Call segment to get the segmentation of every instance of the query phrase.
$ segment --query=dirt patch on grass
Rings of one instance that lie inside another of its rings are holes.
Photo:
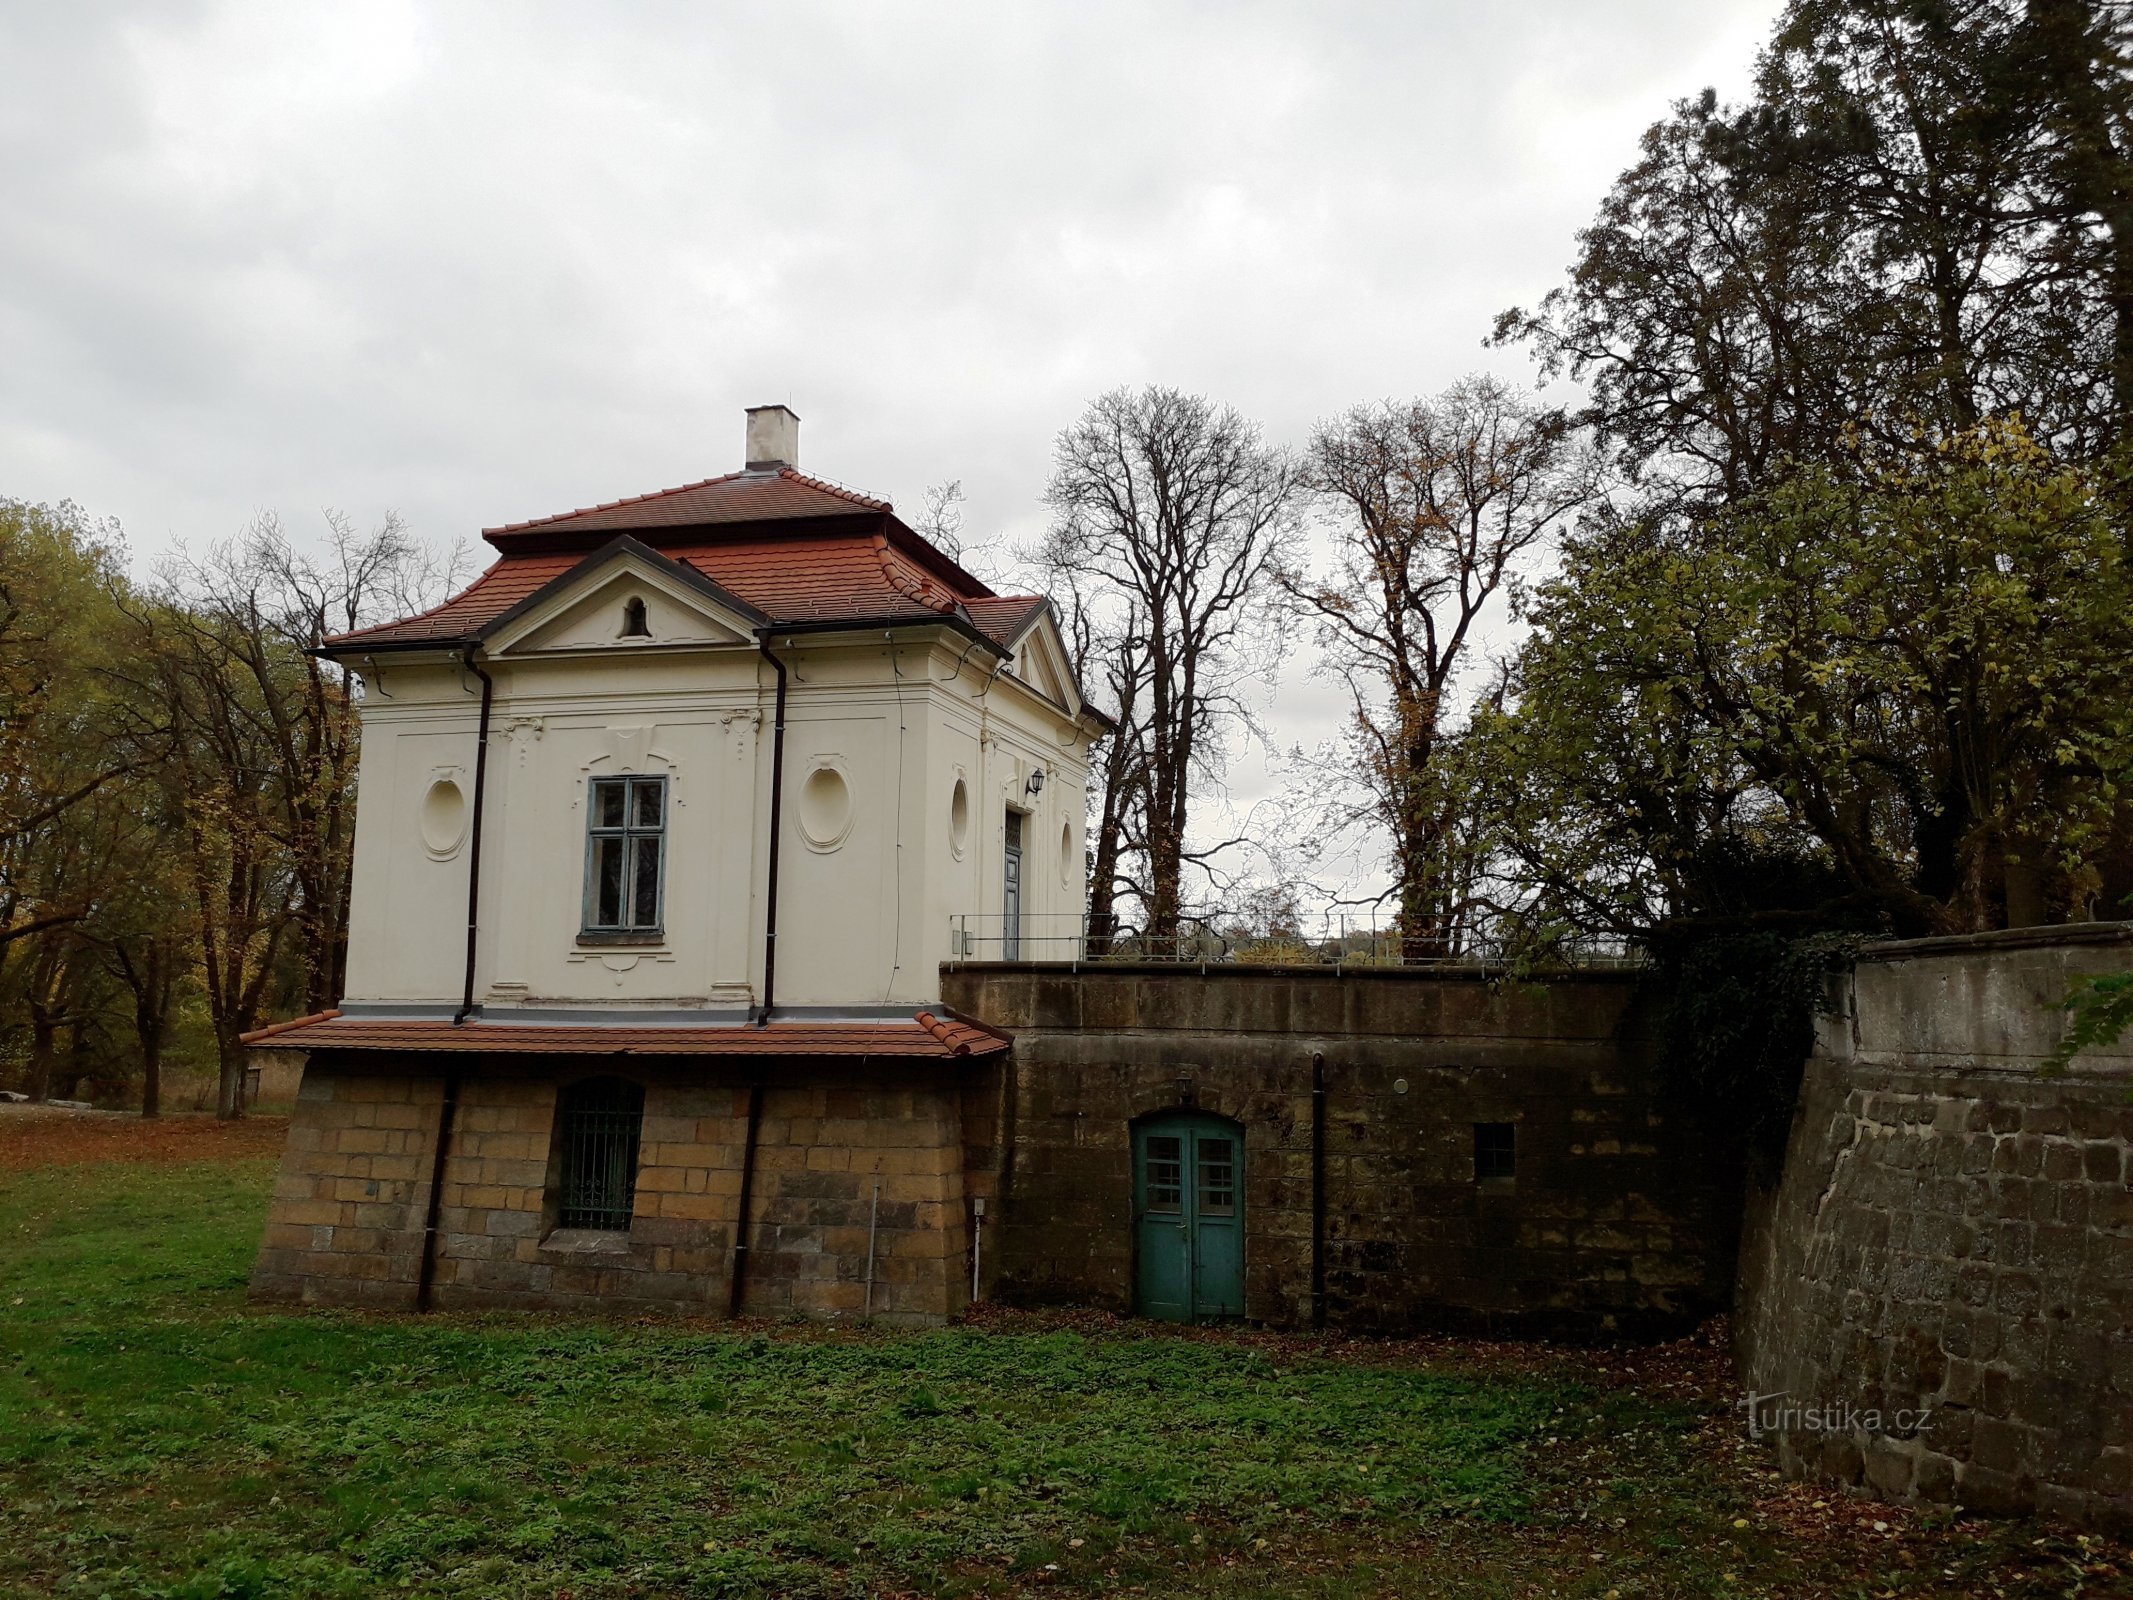
[[[285,1140],[288,1119],[278,1116],[250,1116],[226,1122],[209,1115],[177,1113],[148,1120],[130,1113],[74,1110],[14,1103],[0,1104],[0,1171],[106,1162],[139,1163],[247,1160],[278,1156]]]

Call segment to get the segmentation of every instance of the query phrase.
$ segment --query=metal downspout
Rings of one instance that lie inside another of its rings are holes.
[[[454,1026],[463,1026],[473,1011],[478,941],[479,888],[487,758],[493,701],[493,679],[475,660],[471,646],[462,652],[462,664],[476,675],[482,686],[474,770],[474,791],[470,824],[468,909],[462,1002],[453,1018]],[[459,1081],[456,1073],[447,1069],[443,1082],[438,1127],[434,1146],[416,1293],[416,1310],[424,1312],[431,1310],[441,1215],[442,1186],[459,1097]]]
[[[765,1086],[763,1069],[759,1064],[751,1073],[740,1186],[736,1212],[728,1295],[728,1317],[738,1317],[742,1306],[750,1251],[748,1240],[750,1210]]]
[[[465,966],[462,1003],[452,1019],[455,1026],[463,1025],[475,1009],[474,997],[478,935],[479,895],[486,771],[494,683],[491,677],[475,660],[471,646],[462,653],[463,664],[478,677],[482,685],[474,774],[474,784],[469,851],[469,876]]]
[[[758,634],[759,654],[773,666],[776,676],[767,867],[763,989],[757,1025],[768,1025],[774,1001],[782,812],[782,792],[787,694],[787,669],[771,650],[767,634]]]
[[[758,635],[759,654],[772,666],[776,676],[766,887],[763,991],[755,1023],[760,1027],[769,1024],[774,1002],[780,851],[782,828],[782,793],[788,676],[786,667],[771,650],[768,633]],[[759,1064],[751,1073],[744,1140],[741,1180],[737,1202],[728,1296],[728,1317],[740,1315],[747,1277],[751,1205],[765,1087],[763,1068]]]
[[[1311,1323],[1314,1329],[1324,1328],[1326,1311],[1325,1294],[1325,1116],[1327,1097],[1323,1052],[1314,1052],[1312,1058],[1311,1213]]]

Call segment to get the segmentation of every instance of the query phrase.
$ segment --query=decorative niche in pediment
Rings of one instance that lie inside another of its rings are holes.
[[[725,611],[716,598],[676,582],[668,572],[625,556],[547,599],[491,643],[497,653],[510,655],[640,649],[649,647],[739,645],[752,643],[752,623],[748,618]]]

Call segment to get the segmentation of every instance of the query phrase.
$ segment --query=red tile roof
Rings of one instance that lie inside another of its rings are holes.
[[[855,622],[950,620],[978,630],[1006,649],[1044,602],[1037,596],[999,596],[896,519],[890,504],[785,469],[732,475],[584,510],[487,530],[502,557],[459,595],[417,616],[339,634],[327,642],[334,649],[461,644],[615,540],[627,537],[689,567],[779,624],[799,626]]]
[[[965,601],[965,607],[974,623],[990,637],[1006,646],[1018,638],[1046,602],[1044,596],[993,596]]]
[[[517,536],[536,531],[544,535],[634,531],[890,512],[891,504],[785,468],[774,471],[736,473],[546,517],[484,529],[484,538],[505,547]]]
[[[953,619],[973,625],[1005,649],[1044,600],[1039,596],[966,596],[880,533],[851,536],[745,538],[713,544],[669,546],[659,553],[688,566],[779,623],[800,625],[855,621]],[[504,556],[458,595],[438,607],[407,619],[341,634],[327,641],[333,648],[472,641],[483,627],[582,563],[585,551]]]
[[[267,1042],[271,1048],[414,1052],[670,1056],[894,1057],[943,1060],[994,1054],[1009,1048],[1010,1040],[976,1024],[920,1013],[910,1021],[863,1023],[772,1023],[764,1027],[725,1025],[632,1026],[523,1024],[480,1020],[456,1026],[449,1021],[372,1019],[325,1013],[243,1036],[246,1043]]]

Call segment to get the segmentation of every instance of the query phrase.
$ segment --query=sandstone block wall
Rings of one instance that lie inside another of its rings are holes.
[[[433,1148],[441,1102],[441,1080],[420,1080],[403,1074],[356,1070],[344,1073],[306,1072],[298,1094],[261,1249],[250,1284],[256,1298],[395,1308],[411,1307],[415,1299]]]
[[[1746,1386],[1852,1423],[1832,1429],[1766,1407],[1787,1469],[1904,1496],[1992,1511],[2044,1511],[2119,1530],[2133,1527],[2133,1041],[2079,1060],[2062,1076],[2040,1070],[2059,1039],[2059,1002],[2075,975],[2133,968],[2133,926],[2105,925],[1878,946],[1839,988],[1807,1072],[1780,1185],[1755,1207],[1743,1253],[1738,1330]]]
[[[1294,1327],[1311,1322],[1313,1052],[1325,1056],[1325,1318],[1334,1327],[1389,1331],[1444,1327],[1604,1336],[1666,1332],[1723,1307],[1730,1293],[1739,1199],[1738,1167],[1661,1093],[1638,976],[1591,972],[1541,986],[1492,984],[1481,972],[1149,967],[1087,970],[1004,965],[955,967],[943,975],[949,1004],[1017,1036],[999,1118],[1009,1128],[996,1226],[987,1230],[986,1278],[998,1299],[1133,1308],[1135,1274],[1131,1131],[1136,1118],[1183,1108],[1215,1113],[1243,1124],[1246,1316]],[[1516,1178],[1475,1181],[1475,1123],[1516,1125]]]
[[[748,1099],[747,1071],[725,1064],[633,1062],[618,1069],[647,1090],[633,1220],[627,1234],[557,1230],[554,1112],[561,1085],[593,1072],[541,1056],[472,1062],[462,1077],[441,1191],[432,1301],[440,1308],[636,1309],[723,1316],[731,1287]],[[941,1322],[967,1302],[963,1104],[989,1105],[983,1068],[898,1063],[778,1062],[765,1076],[743,1310],[750,1314],[857,1315],[865,1305],[869,1230],[873,1231],[875,1319],[889,1324]],[[395,1058],[389,1065],[319,1054],[307,1068],[252,1290],[257,1298],[409,1308],[415,1300],[443,1084],[438,1056]]]

